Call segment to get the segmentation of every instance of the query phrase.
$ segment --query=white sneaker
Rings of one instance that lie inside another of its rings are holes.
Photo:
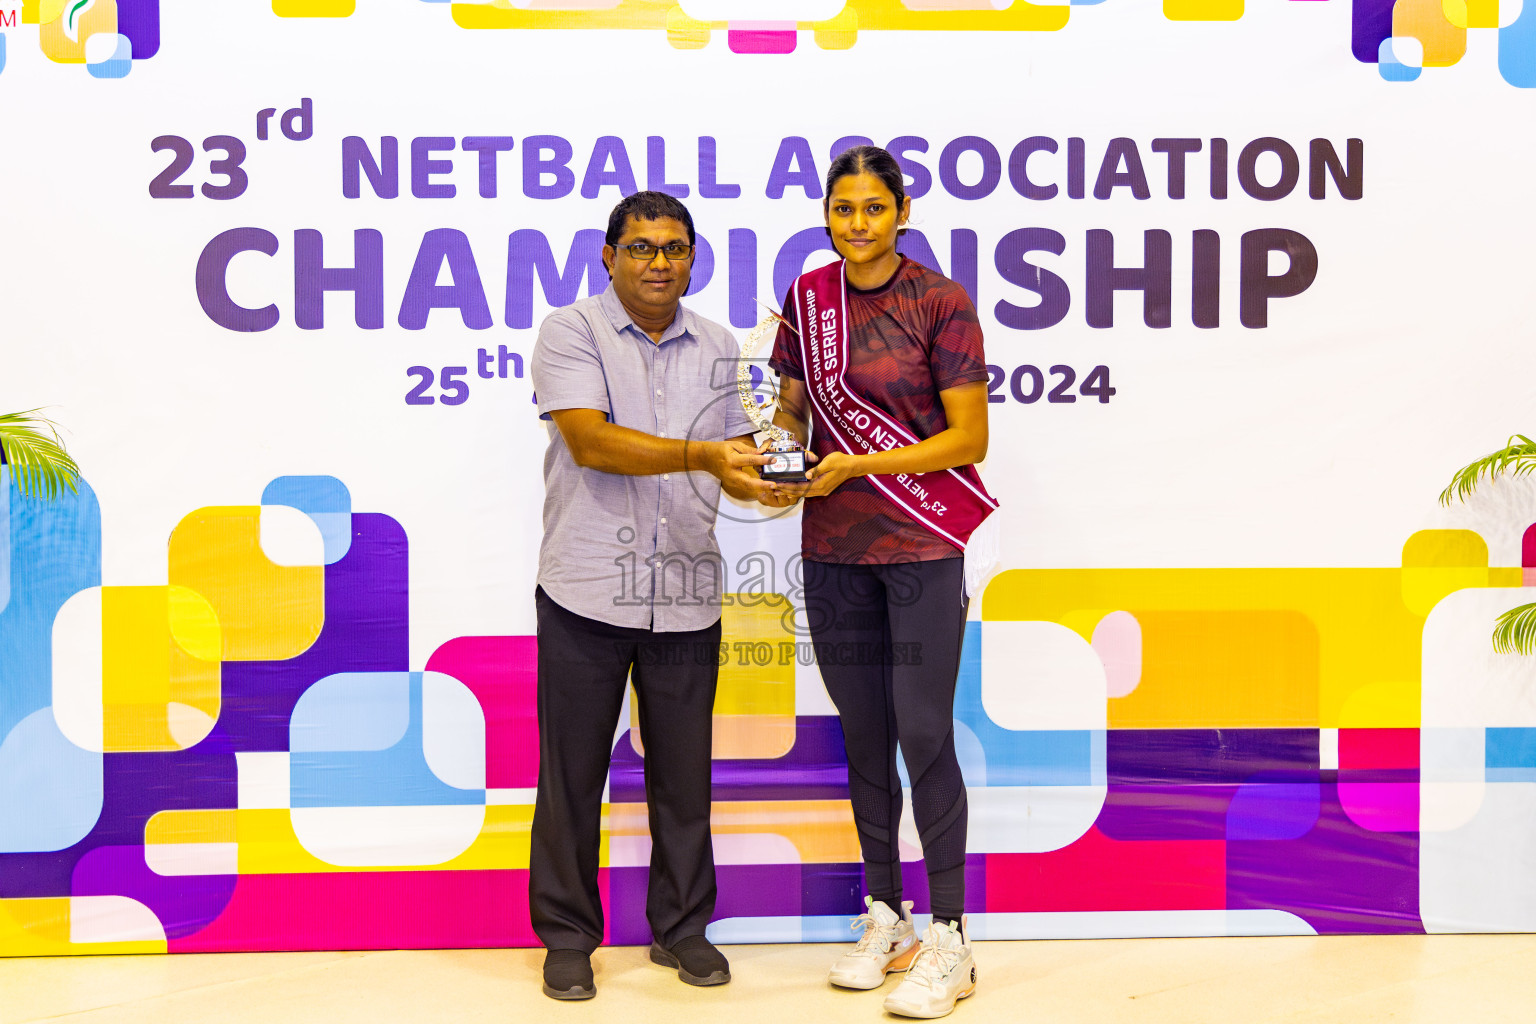
[[[951,923],[933,921],[924,935],[920,949],[902,982],[884,1001],[884,1009],[890,1013],[917,1018],[939,1018],[951,1013],[958,999],[966,998],[975,991],[977,978],[973,955],[965,935],[966,925],[963,917],[958,928]]]
[[[868,912],[854,919],[850,927],[856,930],[862,926],[864,930],[854,949],[837,960],[828,974],[832,985],[855,989],[874,989],[882,985],[888,972],[906,969],[917,952],[916,934],[910,918],[912,902],[902,902],[900,917],[884,903],[866,895],[865,901]]]

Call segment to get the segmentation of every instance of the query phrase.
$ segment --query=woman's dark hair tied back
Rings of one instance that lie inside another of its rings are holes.
[[[829,200],[834,184],[842,177],[864,173],[875,175],[892,192],[898,212],[904,204],[905,197],[903,172],[895,158],[885,149],[871,145],[860,145],[845,150],[834,159],[829,167],[826,178],[824,203]]]

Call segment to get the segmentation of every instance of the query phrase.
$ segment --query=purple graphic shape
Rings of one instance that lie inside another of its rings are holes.
[[[855,916],[864,912],[863,897],[865,893],[862,863],[815,863],[801,865],[799,886],[800,902],[798,913],[802,916]],[[973,877],[968,869],[967,882]]]
[[[608,886],[604,908],[607,918],[607,936],[604,943],[612,945],[636,945],[649,944],[653,937],[645,913],[647,894],[648,868],[640,867],[607,868]],[[717,870],[717,885],[723,882]]]
[[[922,861],[905,861],[901,864],[903,884],[902,899],[913,901],[913,913],[931,913],[930,896],[925,865]],[[968,854],[966,858],[965,879],[965,905],[972,910],[979,910],[986,907],[986,855]],[[858,879],[860,887],[855,913],[863,913],[863,896],[862,865],[858,865]],[[836,913],[836,911],[824,911],[823,913]]]
[[[793,863],[762,865],[725,865],[717,868],[718,898],[712,919],[754,917],[804,916],[801,906],[800,888],[802,865]]]
[[[1319,820],[1321,793],[1317,772],[1307,773],[1267,773],[1240,786],[1228,809],[1226,838],[1230,840],[1287,840],[1300,838],[1310,832]]]
[[[1321,934],[1366,933],[1423,933],[1418,900],[1419,841],[1416,833],[1373,832],[1360,828],[1342,811],[1336,790],[1335,772],[1321,772],[1318,822],[1307,834],[1292,840],[1229,840],[1227,847],[1228,909],[1280,909],[1306,920]]]
[[[794,746],[782,757],[771,759],[715,760],[712,765],[713,800],[720,801],[774,800],[836,800],[848,798],[846,757],[840,724],[836,716],[797,716]],[[612,802],[645,802],[643,759],[635,750],[627,732],[614,747],[610,775],[610,798]]]
[[[1108,837],[1120,841],[1225,840],[1228,809],[1239,786],[1207,783],[1186,783],[1179,785],[1154,786],[1142,785],[1111,785],[1095,826]]]
[[[238,802],[237,766],[228,737],[219,727],[200,743],[186,751],[106,754],[103,759],[104,787],[103,811],[93,831],[70,849],[55,852],[0,854],[0,898],[72,896],[71,880],[78,863],[94,849],[117,846],[142,848],[145,825],[154,814],[171,809],[234,809]]]
[[[339,672],[408,671],[408,539],[398,522],[383,514],[352,513],[353,544],[343,558],[325,568],[325,621],[320,635],[309,649],[289,660],[224,663],[221,725],[229,732],[235,751],[287,751],[290,715],[300,696],[316,681]]]
[[[85,853],[75,867],[71,888],[74,896],[124,896],[135,900],[149,908],[160,921],[168,939],[182,938],[199,932],[222,913],[234,892],[238,875],[162,876],[151,870],[145,862],[145,847],[139,846],[103,846]]]
[[[862,864],[817,864],[719,865],[716,870],[718,890],[717,903],[712,918],[852,916],[862,913],[865,890]],[[608,869],[608,944],[649,944],[652,935],[645,914],[649,868],[626,867]],[[903,862],[904,899],[913,900],[916,913],[930,913],[926,873],[922,861]],[[966,904],[972,908],[986,907],[986,857],[978,854],[966,858]]]
[[[1106,776],[1109,790],[1096,825],[1105,835],[1117,840],[1225,840],[1230,803],[1241,785],[1265,773],[1305,772],[1305,781],[1315,781],[1318,762],[1318,732],[1314,729],[1186,729],[1132,730],[1110,729],[1106,737]]]
[[[1351,8],[1351,21],[1352,25],[1351,44],[1352,53],[1358,61],[1369,64],[1376,64],[1379,60],[1380,44],[1392,35],[1392,13],[1395,0],[1353,0]]]
[[[151,58],[158,53],[161,41],[159,0],[117,0],[118,14],[118,33],[129,38],[132,48],[131,57],[136,60]]]

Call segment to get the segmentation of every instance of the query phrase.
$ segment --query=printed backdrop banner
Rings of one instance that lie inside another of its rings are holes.
[[[552,309],[607,286],[599,255],[608,212],[623,194],[651,187],[683,198],[700,231],[689,304],[743,334],[801,270],[832,258],[820,215],[829,157],[856,141],[886,145],[902,161],[915,203],[903,251],[964,285],[986,329],[992,444],[982,475],[1001,504],[1003,570],[972,606],[954,722],[970,798],[971,929],[979,938],[1536,930],[1536,672],[1529,657],[1492,653],[1491,623],[1536,586],[1536,489],[1517,478],[1445,507],[1436,498],[1455,469],[1530,429],[1536,3],[1505,0],[1147,0],[1046,4],[1001,0],[239,0],[0,0],[0,412],[46,407],[85,471],[78,491],[49,501],[0,490],[0,954],[528,945],[527,837],[537,773],[533,601],[547,426],[538,421],[527,371],[539,321]],[[774,516],[726,501],[719,512],[727,598],[713,748],[719,942],[841,939],[863,892],[838,726],[803,626],[798,513]],[[615,737],[601,871],[612,943],[647,942],[642,751],[626,720]],[[626,600],[659,569],[665,599],[686,600],[701,568],[682,559],[615,562],[615,600]],[[907,891],[926,909],[919,846],[906,822]],[[734,401],[734,367],[723,366],[720,401]]]

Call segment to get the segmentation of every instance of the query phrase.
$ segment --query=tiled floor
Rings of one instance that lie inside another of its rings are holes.
[[[813,1024],[820,1021],[896,1020],[881,1013],[879,992],[844,992],[825,985],[824,970],[836,947],[821,945],[727,946],[735,978],[729,986],[699,990],[678,982],[675,973],[649,963],[644,947],[605,948],[596,956],[598,997],[583,1003],[554,1003],[538,991],[542,951],[510,950],[263,954],[33,959],[0,959],[0,1024],[59,1020],[89,1024],[256,1024],[571,1021]],[[959,1004],[951,1020],[968,1024],[1034,1022],[1163,1022],[1473,1024],[1536,1019],[1536,935],[1098,940],[978,943],[981,978],[976,996]]]

